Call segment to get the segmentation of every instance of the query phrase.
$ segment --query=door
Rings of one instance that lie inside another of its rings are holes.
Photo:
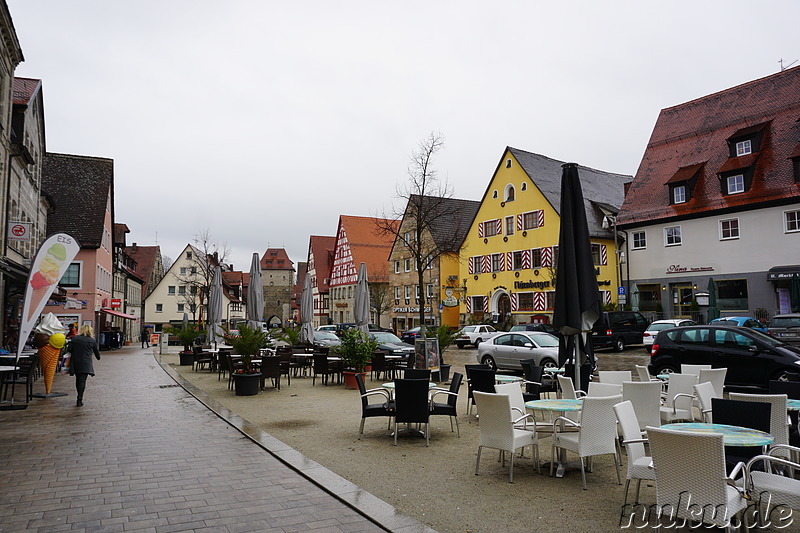
[[[691,318],[691,307],[694,300],[692,285],[687,283],[685,284],[675,284],[671,285],[673,318]]]
[[[509,368],[515,353],[515,347],[513,343],[514,334],[505,334],[496,337],[490,341],[485,341],[493,345],[492,355],[494,356],[496,365],[500,368]]]
[[[506,294],[504,294],[499,297],[497,305],[498,306],[499,322],[503,324],[511,312],[511,304],[509,296]]]
[[[714,349],[714,360],[711,366],[718,367],[727,367],[726,384],[750,384],[755,383],[768,384],[772,368],[770,358],[760,357],[756,341],[741,333],[723,330],[712,330],[712,342]]]

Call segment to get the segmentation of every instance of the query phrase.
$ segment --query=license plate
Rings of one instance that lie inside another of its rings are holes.
[[[780,336],[783,337],[795,337],[798,335],[795,333],[781,333]]]

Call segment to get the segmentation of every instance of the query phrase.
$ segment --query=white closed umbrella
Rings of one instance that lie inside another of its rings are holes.
[[[222,275],[220,266],[216,266],[212,282],[209,293],[208,316],[208,342],[212,342],[216,344],[221,335],[220,326],[222,319]]]
[[[301,322],[300,343],[312,344],[314,339],[313,320],[313,297],[311,283],[311,276],[306,272],[303,291],[301,296],[300,307]]]
[[[247,318],[251,326],[255,329],[259,328],[263,319],[263,310],[264,306],[263,293],[263,284],[259,258],[258,253],[253,253],[249,278],[247,296]]]
[[[362,262],[359,269],[355,290],[354,299],[354,316],[357,329],[368,334],[369,330],[368,326],[370,318],[370,298],[366,264]]]

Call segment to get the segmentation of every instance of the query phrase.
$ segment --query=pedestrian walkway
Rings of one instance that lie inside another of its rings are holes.
[[[157,363],[150,350],[128,347],[112,352],[102,352],[102,360],[94,362],[97,376],[88,380],[83,407],[75,407],[74,377],[57,376],[52,391],[70,393],[64,397],[34,400],[28,410],[0,412],[0,532],[115,531],[177,532],[320,531],[362,532],[375,531],[418,531],[420,525],[404,521],[383,525],[308,479],[225,422],[174,382]],[[386,505],[376,499],[380,513],[386,514]]]

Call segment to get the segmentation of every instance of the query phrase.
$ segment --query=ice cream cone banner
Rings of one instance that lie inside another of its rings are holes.
[[[33,261],[27,283],[20,324],[19,339],[17,350],[17,354],[21,353],[26,340],[50,296],[72,261],[80,250],[80,246],[75,238],[67,234],[59,233],[48,238],[40,247]]]

